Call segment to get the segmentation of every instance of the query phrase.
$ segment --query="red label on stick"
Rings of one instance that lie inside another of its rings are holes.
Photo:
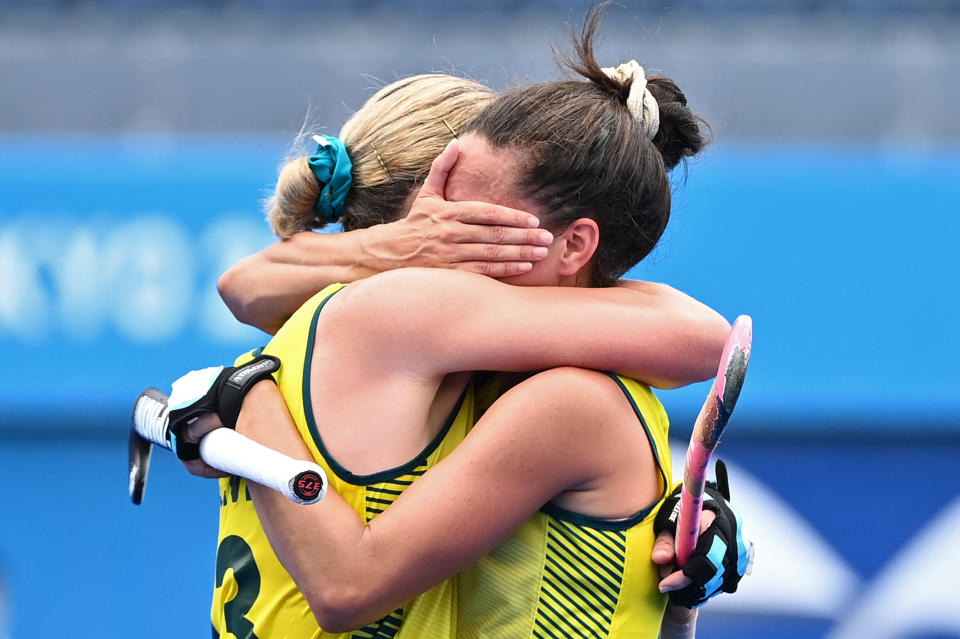
[[[294,484],[294,491],[298,497],[304,500],[311,500],[317,497],[323,487],[323,480],[315,471],[304,471],[298,475]]]

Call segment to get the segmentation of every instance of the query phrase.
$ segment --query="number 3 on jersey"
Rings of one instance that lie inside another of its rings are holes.
[[[235,534],[224,538],[218,549],[216,564],[216,588],[223,587],[227,570],[232,569],[237,591],[233,599],[223,605],[223,613],[226,635],[220,636],[224,639],[231,635],[237,639],[257,639],[253,625],[246,616],[253,606],[259,594],[261,582],[260,572],[255,562],[251,548],[244,539]]]

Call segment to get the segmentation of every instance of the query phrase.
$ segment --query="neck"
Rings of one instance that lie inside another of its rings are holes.
[[[561,286],[586,287],[593,287],[593,279],[590,272],[590,266],[586,265],[574,274],[559,277],[558,285]]]

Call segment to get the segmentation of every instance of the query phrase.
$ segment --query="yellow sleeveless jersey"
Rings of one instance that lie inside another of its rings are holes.
[[[450,579],[423,594],[384,618],[362,629],[345,633],[326,633],[319,628],[305,599],[274,553],[258,519],[244,479],[231,478],[220,481],[220,519],[215,586],[211,617],[214,637],[225,639],[348,639],[406,637],[453,638],[456,627],[456,579]],[[327,473],[331,488],[344,498],[366,522],[381,512],[418,477],[452,451],[463,439],[475,416],[473,386],[469,386],[443,429],[417,457],[400,467],[366,476],[354,475],[338,464],[326,450],[317,431],[309,394],[309,375],[317,319],[325,302],[344,285],[337,284],[324,289],[301,307],[261,352],[281,358],[282,365],[275,377],[298,429],[315,460]],[[238,365],[261,351],[255,351],[237,359]]]
[[[664,409],[648,386],[632,380],[611,375],[632,405],[639,422],[648,437],[660,471],[663,490],[657,501],[628,519],[611,521],[577,514],[552,505],[544,507],[503,543],[458,575],[458,637],[465,639],[482,638],[578,637],[657,638],[667,597],[658,592],[659,577],[651,556],[654,541],[653,516],[666,495],[673,469],[668,444],[668,421]],[[484,410],[499,394],[495,377],[476,391],[478,410]]]

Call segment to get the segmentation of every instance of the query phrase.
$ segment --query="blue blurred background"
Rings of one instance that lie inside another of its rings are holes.
[[[224,362],[267,338],[234,322],[216,295],[215,279],[230,263],[272,242],[258,205],[307,112],[331,134],[374,89],[405,74],[446,70],[501,87],[556,77],[548,43],[565,44],[565,20],[578,20],[588,5],[580,0],[362,1],[330,5],[302,0],[0,1],[0,337],[7,356],[0,379],[0,631],[14,637],[207,637],[217,510],[214,486],[184,474],[168,455],[157,454],[144,505],[134,508],[126,495],[126,428],[131,401],[145,385],[164,385],[187,369]],[[608,12],[600,61],[611,66],[632,57],[675,78],[714,129],[715,143],[677,182],[676,209],[663,243],[632,276],[670,282],[732,317],[749,312],[755,323],[753,364],[722,453],[732,463],[733,490],[759,548],[756,570],[737,593],[704,608],[699,637],[960,638],[960,611],[952,577],[960,566],[960,463],[960,356],[957,239],[960,235],[960,2],[924,0],[681,0],[668,4],[625,0]],[[680,448],[707,389],[702,386],[662,394]]]

